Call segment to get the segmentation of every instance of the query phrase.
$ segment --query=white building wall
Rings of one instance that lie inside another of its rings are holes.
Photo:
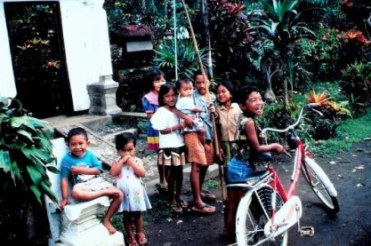
[[[16,97],[16,89],[13,69],[10,50],[8,34],[6,24],[5,14],[3,2],[0,1],[0,96]]]

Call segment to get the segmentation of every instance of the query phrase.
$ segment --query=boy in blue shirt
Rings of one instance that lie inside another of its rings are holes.
[[[111,218],[118,209],[123,199],[123,195],[121,191],[105,180],[101,177],[98,176],[103,170],[101,163],[92,151],[88,150],[89,142],[87,132],[82,128],[78,127],[70,130],[67,137],[67,144],[70,152],[63,157],[61,164],[61,187],[62,199],[60,203],[61,210],[69,203],[68,198],[68,190],[69,180],[72,184],[71,197],[79,201],[89,201],[104,196],[108,196],[112,201],[103,219],[103,224],[111,235],[117,231],[110,222]]]

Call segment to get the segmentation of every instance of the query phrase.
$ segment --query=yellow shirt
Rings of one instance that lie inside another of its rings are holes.
[[[219,117],[219,121],[221,128],[221,135],[222,141],[235,141],[239,128],[239,122],[242,112],[238,104],[236,103],[232,103],[230,108],[228,110],[227,108],[223,106],[219,107],[218,111]]]

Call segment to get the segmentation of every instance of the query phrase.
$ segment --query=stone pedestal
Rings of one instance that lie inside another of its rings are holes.
[[[88,92],[90,99],[91,104],[89,111],[90,114],[99,115],[112,115],[121,113],[122,110],[117,106],[116,101],[116,91],[119,85],[114,81],[112,80],[112,76],[110,75],[108,76],[101,76],[98,83],[91,84],[87,86]]]
[[[123,235],[122,233],[118,231],[114,234],[110,235],[107,229],[98,220],[95,215],[91,215],[84,218],[82,218],[78,221],[74,222],[69,221],[69,220],[65,215],[62,221],[63,227],[62,232],[59,238],[60,241],[59,245],[78,246],[125,246]]]

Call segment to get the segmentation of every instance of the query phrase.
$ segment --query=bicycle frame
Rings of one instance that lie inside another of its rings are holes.
[[[293,172],[291,178],[291,183],[286,192],[286,190],[276,171],[273,166],[274,165],[269,165],[268,170],[270,172],[274,175],[272,175],[273,180],[270,184],[274,189],[278,191],[285,203],[290,198],[294,195],[298,185],[300,172],[302,163],[303,163],[303,157],[305,154],[305,149],[303,144],[300,139],[297,142],[297,147],[294,162]]]
[[[329,211],[334,214],[339,211],[339,206],[336,189],[326,174],[313,158],[300,138],[295,132],[295,127],[299,124],[302,117],[304,109],[308,107],[319,106],[313,103],[303,107],[296,122],[285,129],[280,129],[266,128],[262,130],[263,135],[267,131],[271,131],[281,133],[288,133],[288,143],[291,149],[295,149],[295,155],[293,159],[293,168],[290,180],[291,182],[286,189],[273,165],[269,163],[267,172],[258,174],[248,178],[246,183],[240,184],[231,184],[226,187],[236,187],[247,188],[246,193],[241,200],[238,208],[236,220],[236,234],[238,245],[246,245],[251,240],[252,245],[258,245],[268,240],[273,242],[278,239],[280,243],[287,244],[287,232],[289,228],[296,224],[298,225],[298,232],[305,234],[314,233],[313,227],[300,227],[300,221],[303,211],[302,203],[299,197],[295,195],[299,180],[300,173],[302,173],[309,185],[321,201]],[[253,200],[259,203],[254,205],[262,210],[254,210]]]
[[[271,174],[271,180],[269,184],[273,189],[273,193],[278,192],[283,200],[284,204],[277,212],[275,204],[272,207],[272,213],[269,220],[264,229],[265,233],[268,237],[274,237],[282,233],[295,224],[299,224],[300,225],[299,221],[301,217],[302,213],[302,207],[300,198],[294,196],[297,188],[302,165],[304,160],[305,150],[304,146],[301,140],[297,138],[297,146],[295,154],[293,169],[291,179],[291,183],[287,190],[285,188],[277,172],[271,164],[269,165],[268,170]],[[296,216],[293,216],[295,212],[296,212]],[[271,200],[275,201],[275,198]]]

